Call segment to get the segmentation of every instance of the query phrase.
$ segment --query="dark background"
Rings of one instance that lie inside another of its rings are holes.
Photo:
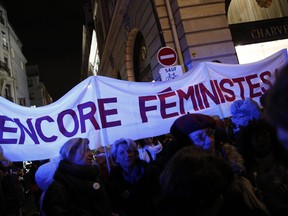
[[[37,64],[39,68],[40,77],[54,101],[57,100],[69,91],[80,82],[81,60],[82,38],[82,30],[84,22],[83,7],[82,9],[81,0],[0,0],[6,7],[8,18],[10,23],[23,45],[22,51],[27,60],[27,65]]]

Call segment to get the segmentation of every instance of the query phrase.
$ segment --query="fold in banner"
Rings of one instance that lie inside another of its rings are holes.
[[[127,137],[135,140],[137,139],[156,136],[169,133],[170,127],[176,118],[187,113],[201,113],[209,115],[216,115],[221,118],[230,117],[230,105],[236,100],[247,98],[251,98],[259,104],[259,99],[272,85],[278,73],[287,63],[287,50],[283,49],[267,58],[257,62],[242,65],[205,62],[199,64],[178,78],[172,80],[157,82],[131,82],[100,76],[93,76],[89,77],[77,85],[61,98],[53,103],[43,107],[31,108],[20,106],[0,97],[0,146],[6,159],[13,161],[42,160],[59,156],[60,147],[69,139],[73,137],[87,137],[90,141],[90,148],[93,149],[110,144],[118,138]]]

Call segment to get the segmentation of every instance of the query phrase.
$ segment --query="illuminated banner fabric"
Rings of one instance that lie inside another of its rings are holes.
[[[57,101],[46,106],[35,108],[29,108],[18,105],[0,97],[0,143],[5,157],[12,161],[20,161],[46,159],[58,156],[60,149],[64,142],[73,137],[86,137],[90,139],[90,148],[92,149],[109,144],[121,137],[128,137],[134,139],[157,136],[168,133],[171,125],[176,118],[187,113],[201,113],[211,115],[217,115],[221,118],[230,116],[230,105],[236,100],[250,97],[259,103],[259,99],[271,86],[274,81],[278,71],[288,63],[287,50],[284,49],[265,59],[258,62],[242,65],[235,65],[206,62],[200,63],[177,79],[160,82],[129,82],[101,76],[92,76],[83,81]]]

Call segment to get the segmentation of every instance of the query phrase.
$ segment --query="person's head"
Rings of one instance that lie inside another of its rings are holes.
[[[136,144],[138,144],[139,148],[144,148],[147,144],[146,145],[145,139],[140,139],[136,141]]]
[[[132,166],[135,162],[138,157],[139,159],[139,154],[138,150],[137,145],[132,139],[126,138],[120,138],[112,143],[110,150],[110,155],[112,159],[115,164],[118,164],[122,167],[128,167]]]
[[[77,137],[79,138],[72,138],[67,141],[66,142],[61,148],[60,150],[60,154],[63,160],[66,160],[74,164],[79,165],[92,165],[92,163],[93,157],[89,147],[89,140],[86,138],[81,138]]]
[[[1,161],[1,162],[4,167],[8,167],[11,166],[12,162],[8,160],[5,160]]]
[[[256,128],[254,124],[253,126],[249,127],[251,129],[250,136],[250,141],[253,148],[255,154],[261,156],[259,157],[269,154],[271,151],[272,145],[275,143],[272,143],[272,136],[271,132],[268,127],[266,128],[261,126]]]
[[[153,137],[149,137],[144,139],[146,144],[149,145],[155,144],[153,142],[153,140],[154,142]]]
[[[248,163],[256,158],[263,158],[270,154],[271,153],[277,150],[278,145],[278,141],[276,136],[276,132],[274,128],[263,119],[259,120],[251,121],[248,126],[243,129],[240,134],[238,142],[238,148],[247,163]]]
[[[255,101],[250,98],[247,98],[243,100],[237,100],[232,103],[230,109],[232,117],[231,119],[234,125],[235,124],[237,126],[246,126],[248,125],[250,121],[260,119],[262,116],[261,110],[259,106]]]
[[[210,213],[206,215],[216,215],[218,210],[221,209],[223,198],[233,182],[234,175],[231,167],[224,159],[215,155],[208,151],[192,146],[185,146],[176,153],[167,164],[160,176],[161,193],[161,197],[159,202],[161,211],[164,211],[164,215],[183,215],[180,213],[185,213],[185,215],[196,215],[199,213]]]
[[[216,121],[211,117],[207,115],[201,114],[187,114],[182,116],[175,120],[170,129],[170,132],[177,141],[185,143],[189,143],[198,147],[200,147],[204,149],[205,150],[210,150],[214,151],[215,149],[215,143],[214,134],[216,125]]]
[[[268,94],[266,98],[265,103],[266,106],[264,110],[265,117],[270,123],[276,127],[279,141],[280,141],[285,149],[288,150],[288,64],[287,66],[280,70],[280,71],[279,75],[271,88],[269,89]]]

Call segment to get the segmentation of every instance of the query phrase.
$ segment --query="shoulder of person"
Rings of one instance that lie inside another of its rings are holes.
[[[245,168],[244,164],[244,160],[242,156],[238,151],[236,147],[229,143],[225,143],[221,145],[220,150],[222,155],[229,163],[232,167],[234,172],[239,173],[239,174],[243,172],[244,172]]]

